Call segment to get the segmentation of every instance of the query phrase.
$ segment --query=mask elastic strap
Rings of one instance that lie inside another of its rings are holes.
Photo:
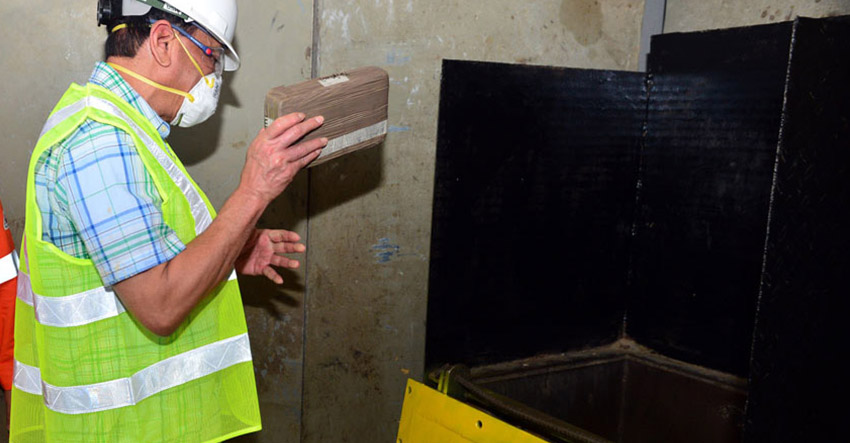
[[[210,79],[206,76],[201,68],[194,58],[190,53],[182,41],[179,37],[174,29],[171,29],[175,37],[178,41],[194,65],[201,75],[207,85],[211,89],[213,89],[215,85],[215,79]]]
[[[111,67],[136,79],[156,88],[164,90],[185,97],[193,104],[195,100],[194,97],[190,94],[180,90],[162,85],[138,74],[122,66],[112,63],[106,63]]]

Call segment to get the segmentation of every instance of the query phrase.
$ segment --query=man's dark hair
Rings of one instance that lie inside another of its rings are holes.
[[[106,24],[108,36],[105,45],[105,59],[112,56],[131,57],[135,57],[138,50],[149,37],[151,27],[150,22],[165,19],[174,25],[185,29],[187,24],[184,20],[176,16],[160,10],[153,8],[147,14],[140,16],[136,16],[122,17]],[[113,28],[122,24],[126,24],[126,27],[113,32]]]

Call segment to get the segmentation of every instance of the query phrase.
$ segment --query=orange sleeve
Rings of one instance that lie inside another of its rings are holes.
[[[10,390],[12,385],[14,360],[14,317],[17,277],[0,285],[0,384],[4,390]]]
[[[0,385],[5,390],[10,390],[12,384],[14,360],[13,350],[14,344],[14,318],[17,278],[13,278],[0,284]],[[0,220],[3,224],[3,228],[0,232],[0,259],[14,251],[14,244],[3,213],[2,202],[0,202]]]

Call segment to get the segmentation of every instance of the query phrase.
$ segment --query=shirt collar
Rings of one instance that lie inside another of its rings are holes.
[[[98,62],[95,67],[91,76],[89,82],[103,87],[112,92],[133,106],[146,118],[151,122],[163,139],[167,138],[170,133],[171,126],[160,117],[151,107],[123,78],[119,73],[107,64],[103,62]]]

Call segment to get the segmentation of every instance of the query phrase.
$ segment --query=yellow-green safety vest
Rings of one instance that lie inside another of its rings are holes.
[[[36,202],[34,175],[39,158],[89,120],[111,125],[129,134],[163,201],[161,208],[165,222],[186,245],[207,228],[215,215],[212,205],[150,122],[129,104],[103,87],[91,84],[71,85],[47,120],[31,158],[27,182],[26,221],[16,306],[15,337],[15,357],[10,438],[12,442],[72,441],[127,442],[196,442],[219,441],[261,429],[261,423],[247,329],[235,272],[202,301],[172,335],[163,338],[148,331],[128,312],[110,287],[105,287],[92,261],[69,256],[42,238],[42,218]]]

